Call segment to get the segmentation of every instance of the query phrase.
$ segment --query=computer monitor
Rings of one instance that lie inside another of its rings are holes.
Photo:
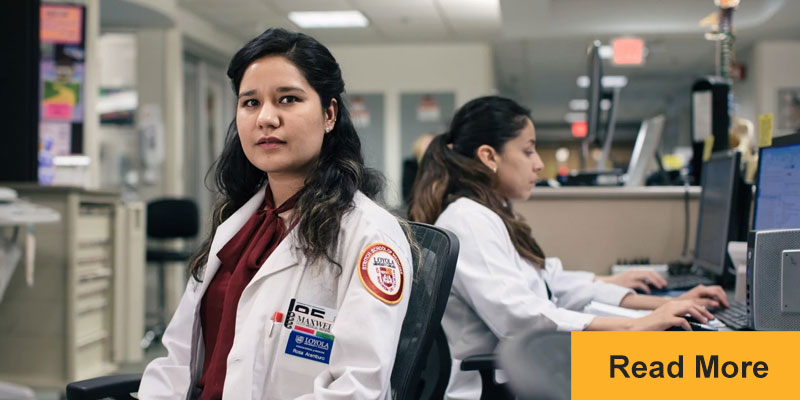
[[[773,146],[760,149],[753,228],[755,230],[789,229],[800,228],[800,133],[775,139]]]
[[[644,186],[648,170],[650,165],[654,159],[656,151],[661,140],[665,119],[664,115],[659,115],[642,122],[634,147],[628,169],[625,176],[623,178],[625,186]]]
[[[740,171],[740,154],[734,150],[714,153],[710,159],[703,164],[702,187],[696,237],[695,258],[694,265],[715,276],[721,277],[725,274],[726,266],[730,265],[727,258],[727,246],[729,241],[735,241],[746,240],[747,228],[747,223],[749,215],[750,187],[744,184]]]

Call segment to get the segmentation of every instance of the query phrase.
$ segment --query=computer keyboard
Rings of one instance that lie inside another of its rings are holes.
[[[667,286],[662,290],[668,291],[675,290],[690,289],[698,285],[713,285],[717,283],[711,279],[702,275],[686,274],[684,275],[669,275],[667,278]]]
[[[749,321],[746,304],[742,302],[735,301],[730,303],[730,307],[711,310],[715,317],[717,319],[721,321],[730,328],[736,330],[745,330],[752,329]]]

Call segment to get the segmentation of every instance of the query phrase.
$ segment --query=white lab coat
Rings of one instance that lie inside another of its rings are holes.
[[[488,208],[470,199],[460,198],[449,205],[436,221],[436,225],[454,232],[460,242],[460,251],[452,287],[442,324],[447,337],[453,363],[446,399],[479,399],[481,392],[480,375],[474,371],[460,371],[460,362],[467,356],[494,353],[499,341],[533,329],[545,331],[569,331],[585,329],[594,317],[577,311],[581,310],[593,300],[617,306],[624,296],[633,291],[614,285],[592,281],[593,275],[582,272],[564,271],[558,258],[546,258],[544,270],[536,268],[516,251],[509,234],[500,217]],[[548,300],[546,282],[552,292],[552,299]]]
[[[326,260],[310,266],[297,247],[297,230],[293,229],[268,258],[243,291],[237,310],[234,342],[228,356],[223,398],[233,400],[285,399],[301,397],[307,399],[390,399],[390,377],[413,278],[413,269],[409,244],[397,220],[358,191],[354,198],[354,208],[342,218],[340,236],[334,258],[342,265],[341,275]],[[259,192],[217,228],[201,284],[191,279],[162,340],[169,355],[152,361],[144,372],[139,393],[141,399],[187,399],[201,375],[204,351],[199,312],[202,297],[220,265],[216,254],[241,228],[262,202],[265,190]],[[287,310],[291,299],[337,313],[329,334],[335,335],[328,364],[287,354],[287,342],[292,329],[271,321],[274,312],[279,311],[288,317]],[[362,251],[374,243],[382,243],[394,249],[401,263],[405,276],[401,300],[395,305],[386,304],[365,289],[356,268]]]

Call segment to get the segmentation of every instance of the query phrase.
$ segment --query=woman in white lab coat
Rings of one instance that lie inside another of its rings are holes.
[[[360,143],[341,97],[345,89],[339,66],[328,50],[312,37],[280,29],[270,29],[249,42],[233,58],[227,71],[237,97],[236,119],[230,125],[226,146],[216,168],[216,182],[223,201],[214,210],[213,230],[189,267],[193,276],[162,340],[169,354],[150,363],[144,372],[139,393],[141,399],[378,399],[390,399],[390,377],[413,276],[409,242],[398,220],[371,200],[381,189],[380,177],[365,168]]]
[[[442,324],[447,337],[453,362],[450,382],[446,393],[448,399],[478,399],[482,390],[478,373],[460,371],[460,361],[469,356],[494,352],[499,341],[533,329],[545,331],[602,330],[663,330],[672,326],[690,327],[682,315],[689,314],[703,322],[712,317],[702,306],[725,303],[723,290],[718,287],[697,287],[675,300],[636,294],[627,288],[594,280],[583,272],[563,271],[559,259],[548,258],[532,236],[530,227],[511,208],[511,200],[525,200],[529,195],[544,164],[536,151],[536,135],[529,111],[512,100],[490,95],[470,101],[457,111],[451,123],[449,132],[435,137],[423,158],[418,178],[413,191],[409,214],[412,220],[435,224],[455,233],[460,241],[460,251],[455,276]],[[638,309],[656,309],[653,313],[640,318],[597,317],[581,312],[592,301]]]

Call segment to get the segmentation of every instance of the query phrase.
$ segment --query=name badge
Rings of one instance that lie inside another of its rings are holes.
[[[290,355],[325,364],[329,364],[331,350],[333,346],[334,340],[333,336],[324,332],[316,331],[295,325],[295,329],[291,331],[286,345],[285,353]]]

